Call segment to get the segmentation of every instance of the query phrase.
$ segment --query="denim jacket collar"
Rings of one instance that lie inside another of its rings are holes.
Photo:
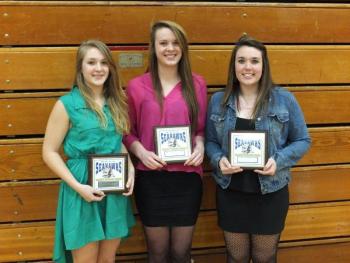
[[[233,94],[231,94],[226,104],[226,106],[227,106],[232,108],[232,110],[236,111],[236,104]]]

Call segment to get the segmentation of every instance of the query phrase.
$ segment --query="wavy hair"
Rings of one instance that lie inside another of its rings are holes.
[[[86,84],[82,71],[82,66],[83,60],[88,50],[92,48],[95,48],[100,51],[105,58],[109,69],[109,74],[103,86],[103,94],[111,112],[112,118],[117,131],[124,134],[129,132],[130,126],[128,115],[128,108],[126,96],[120,82],[115,62],[114,61],[110,50],[104,43],[98,40],[87,40],[80,45],[77,52],[76,63],[76,72],[75,79],[73,84],[78,87],[89,108],[97,114],[102,127],[108,127],[107,118],[99,106],[94,101],[92,89]]]

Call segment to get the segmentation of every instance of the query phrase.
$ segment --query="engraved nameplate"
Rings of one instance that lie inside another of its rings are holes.
[[[144,54],[142,53],[120,53],[119,56],[119,67],[122,68],[134,68],[143,67],[143,65],[144,57],[143,59]]]

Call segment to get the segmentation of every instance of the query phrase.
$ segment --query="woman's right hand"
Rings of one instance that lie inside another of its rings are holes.
[[[97,190],[90,186],[91,185],[80,184],[77,190],[77,191],[85,201],[90,202],[97,201],[101,201],[105,196],[104,192],[99,190]]]
[[[237,166],[232,166],[226,157],[225,156],[221,158],[219,162],[219,167],[223,175],[229,175],[235,173],[241,172],[244,170],[241,167]]]
[[[160,169],[161,168],[165,166],[166,166],[166,162],[162,160],[159,156],[157,156],[154,152],[143,149],[138,156],[142,163],[147,167],[152,170]]]

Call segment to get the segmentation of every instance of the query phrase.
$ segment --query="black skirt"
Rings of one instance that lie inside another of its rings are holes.
[[[217,191],[216,198],[218,214],[218,225],[225,231],[239,233],[244,233],[266,235],[276,234],[281,233],[284,227],[289,205],[289,195],[288,186],[285,187],[275,192],[263,195],[260,193],[248,193],[227,189],[223,189],[219,186],[217,186]]]
[[[142,223],[146,226],[191,226],[195,224],[197,219],[200,207],[202,195],[202,179],[197,173],[160,171],[144,171],[138,170],[136,174],[135,189],[135,198],[136,204]]]

